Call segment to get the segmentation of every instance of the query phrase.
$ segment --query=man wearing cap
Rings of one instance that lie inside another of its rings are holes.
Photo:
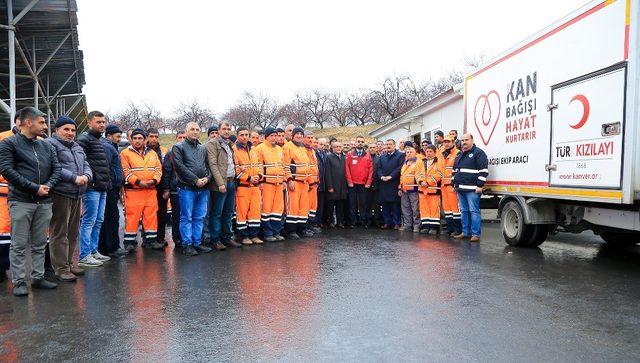
[[[99,234],[104,218],[107,191],[110,187],[109,164],[104,146],[100,139],[105,129],[106,123],[104,114],[99,111],[93,111],[88,114],[88,130],[84,132],[78,137],[77,142],[83,149],[87,157],[93,176],[83,197],[82,206],[82,214],[80,226],[80,255],[79,265],[85,267],[96,267],[111,259],[101,254],[98,249]]]
[[[218,135],[219,128],[218,125],[213,125],[208,128],[207,133],[209,139],[215,139]]]
[[[462,231],[461,220],[461,214],[459,210],[459,206],[457,193],[452,184],[452,174],[455,161],[460,151],[456,146],[454,137],[450,134],[445,137],[443,142],[444,148],[441,154],[441,158],[443,163],[443,173],[441,189],[442,197],[442,205],[445,216],[445,220],[447,225],[447,233],[451,236],[459,235]]]
[[[260,231],[261,207],[261,196],[259,184],[261,178],[262,170],[257,161],[257,156],[255,152],[254,147],[249,140],[249,132],[247,128],[242,127],[237,130],[238,138],[233,147],[236,172],[237,186],[236,200],[237,220],[237,230],[242,238],[242,244],[247,245],[264,243],[258,236]]]
[[[304,130],[300,127],[295,127],[292,131],[292,140],[287,142],[283,149],[283,160],[288,196],[287,201],[286,224],[289,239],[295,240],[299,239],[301,234],[307,236],[311,236],[305,230],[309,212],[309,199],[310,161],[304,145]]]
[[[118,150],[122,135],[122,130],[116,125],[110,125],[106,127],[105,134],[106,137],[102,139],[109,163],[109,171],[110,187],[107,192],[105,207],[105,212],[104,221],[100,233],[98,248],[101,254],[113,257],[117,257],[125,255],[127,251],[120,247],[120,236],[119,232],[120,216],[120,209],[118,205],[121,193],[123,181],[123,174],[121,161]]]
[[[231,126],[229,122],[224,121],[219,124],[219,135],[214,139],[210,139],[204,144],[207,151],[208,163],[212,179],[209,185],[210,192],[209,203],[209,229],[211,242],[218,251],[224,249],[224,245],[229,245],[233,247],[241,247],[242,245],[233,240],[232,225],[232,219],[235,209],[235,196],[236,192],[235,175],[235,167],[231,140],[229,139],[231,135]]]
[[[10,268],[9,253],[11,241],[10,226],[10,217],[7,197],[9,192],[9,186],[7,180],[0,174],[0,282],[5,280],[7,278],[6,273]],[[0,141],[12,136],[20,132],[19,128],[21,123],[19,118],[20,112],[17,112],[14,122],[15,126],[11,130],[5,131],[0,133]]]
[[[257,167],[262,169],[261,181],[262,185],[261,197],[262,201],[261,218],[261,224],[265,241],[272,242],[285,240],[280,234],[282,229],[282,216],[284,209],[283,185],[285,172],[283,164],[283,150],[277,143],[277,133],[275,128],[268,126],[265,130],[265,141],[259,145],[254,149],[257,163]]]
[[[146,241],[154,249],[164,249],[164,244],[157,241],[157,208],[156,185],[161,182],[162,169],[158,154],[145,146],[146,133],[140,129],[135,129],[131,136],[131,145],[120,153],[124,179],[125,211],[125,233],[124,242],[127,249],[132,250],[136,243],[135,239],[138,231],[140,219],[142,218],[142,224]]]
[[[11,235],[10,260],[13,283],[13,294],[17,296],[25,296],[29,294],[26,284],[26,249],[31,251],[31,288],[53,289],[58,285],[44,279],[45,248],[47,240],[46,232],[52,215],[52,206],[51,189],[55,187],[60,180],[61,172],[56,153],[52,146],[38,137],[44,137],[47,129],[45,114],[33,107],[27,107],[20,111],[21,124],[19,133],[9,137],[0,142],[0,174],[8,181],[9,187],[8,199],[11,221]]]
[[[93,176],[84,151],[75,141],[76,131],[76,124],[74,120],[66,116],[60,116],[55,124],[55,134],[45,140],[52,146],[56,153],[61,169],[61,179],[52,189],[52,216],[49,227],[50,235],[50,251],[51,261],[57,278],[61,281],[71,282],[76,280],[76,275],[72,273],[73,259],[77,246],[80,219],[81,215],[81,198]]]

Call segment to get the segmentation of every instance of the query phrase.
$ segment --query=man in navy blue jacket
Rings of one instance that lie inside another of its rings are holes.
[[[382,209],[384,224],[381,228],[386,229],[392,228],[398,230],[400,227],[400,199],[398,195],[398,187],[400,179],[401,168],[405,160],[405,154],[397,150],[395,141],[391,139],[386,141],[386,148],[380,159],[379,166],[376,172],[376,177],[379,181],[379,198],[382,205]]]
[[[118,202],[120,198],[121,189],[123,182],[123,173],[118,149],[122,133],[121,129],[115,125],[108,125],[105,130],[105,138],[101,139],[102,141],[109,165],[109,187],[106,195],[104,221],[101,227],[99,238],[98,247],[101,254],[116,257],[127,255],[127,251],[120,247],[119,226],[120,217],[119,214]]]
[[[480,238],[481,228],[480,197],[483,191],[483,187],[486,182],[488,174],[488,158],[484,151],[475,146],[472,134],[464,134],[461,139],[462,145],[461,152],[456,159],[453,168],[453,172],[452,181],[457,192],[462,221],[462,233],[453,237],[457,239],[463,239],[470,238],[470,242],[479,242]]]

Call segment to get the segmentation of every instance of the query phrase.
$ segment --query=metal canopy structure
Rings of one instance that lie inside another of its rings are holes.
[[[79,47],[77,25],[77,4],[75,0],[2,0],[0,4],[0,34],[6,31],[7,37],[0,36],[0,112],[0,130],[6,130],[12,126],[16,110],[28,106],[34,106],[48,114],[49,125],[60,115],[67,115],[75,119],[79,124],[80,130],[86,122],[87,110],[85,95],[81,92],[85,81],[83,55]]]

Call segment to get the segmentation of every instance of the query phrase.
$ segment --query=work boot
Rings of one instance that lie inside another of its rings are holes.
[[[194,246],[195,250],[200,253],[209,253],[213,250],[211,248],[206,246],[200,245],[196,246]]]
[[[85,270],[81,268],[77,267],[71,267],[70,269],[71,273],[72,273],[77,276],[81,276],[85,274]]]
[[[313,237],[314,235],[314,234],[310,229],[309,231],[308,229],[303,232],[304,237]]]
[[[156,241],[151,244],[151,248],[155,250],[160,250],[164,249],[165,245],[163,242],[160,242]]]
[[[266,242],[276,242],[277,240],[277,238],[273,236],[268,236],[264,237],[264,239]]]
[[[390,229],[391,227],[391,226],[387,224],[384,224],[379,228],[385,230],[387,229]]]
[[[429,229],[427,228],[423,228],[421,229],[420,229],[419,233],[424,234],[429,234]]]
[[[24,282],[20,282],[20,283],[15,284],[13,288],[13,295],[16,296],[27,296],[29,293],[26,285]]]
[[[242,247],[242,244],[236,242],[232,240],[228,241],[227,243],[229,246],[238,248]]]
[[[293,232],[288,235],[288,239],[293,240],[299,240],[300,238],[300,237],[297,233]]]
[[[251,237],[251,241],[255,244],[262,244],[264,243],[261,239],[257,237],[253,237],[252,239]]]
[[[279,241],[284,241],[285,239],[282,235],[278,234],[276,235],[275,236],[276,240]]]
[[[471,237],[469,241],[472,242],[480,242],[480,237],[475,235]]]
[[[77,276],[70,272],[65,272],[61,274],[56,276],[59,281],[68,282],[72,282],[76,281],[77,277]]]
[[[337,223],[336,228],[343,229],[346,227],[342,224],[338,224]]]
[[[136,248],[136,246],[132,244],[127,244],[125,247],[126,252],[129,254],[135,252]]]
[[[252,245],[253,243],[253,241],[252,240],[248,238],[244,238],[241,243],[244,245]]]
[[[31,284],[32,288],[41,289],[55,289],[57,286],[57,284],[44,279],[34,279]]]
[[[226,246],[220,242],[215,242],[217,243],[213,243],[214,248],[219,251],[222,251],[226,249]]]
[[[467,239],[470,237],[466,235],[465,235],[461,233],[459,234],[454,236],[454,239],[458,239],[459,240],[463,239]]]
[[[194,256],[198,255],[198,253],[194,247],[195,246],[189,245],[184,248],[182,253],[185,255],[190,256]]]
[[[315,227],[312,227],[312,231],[315,233],[321,233],[322,231],[321,227],[317,226],[313,226]]]

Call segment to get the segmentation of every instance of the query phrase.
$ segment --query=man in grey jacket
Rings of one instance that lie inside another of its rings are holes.
[[[22,121],[20,133],[0,141],[0,172],[9,184],[9,194],[8,198],[11,221],[11,235],[10,260],[13,283],[13,293],[16,297],[29,295],[26,283],[26,251],[31,250],[31,288],[52,289],[58,285],[44,279],[44,268],[46,239],[46,233],[52,214],[51,189],[55,187],[59,181],[61,171],[56,154],[51,145],[37,138],[46,136],[47,125],[43,113],[32,106],[21,110],[19,117]]]
[[[57,278],[61,281],[71,282],[76,280],[77,276],[74,272],[79,275],[83,273],[73,266],[73,257],[78,245],[79,224],[81,215],[81,198],[87,188],[87,184],[92,180],[92,172],[82,147],[74,141],[76,134],[76,124],[74,120],[62,115],[55,124],[56,133],[45,140],[55,149],[61,168],[61,180],[53,189],[53,215],[49,224],[50,238],[50,252],[52,264]]]

